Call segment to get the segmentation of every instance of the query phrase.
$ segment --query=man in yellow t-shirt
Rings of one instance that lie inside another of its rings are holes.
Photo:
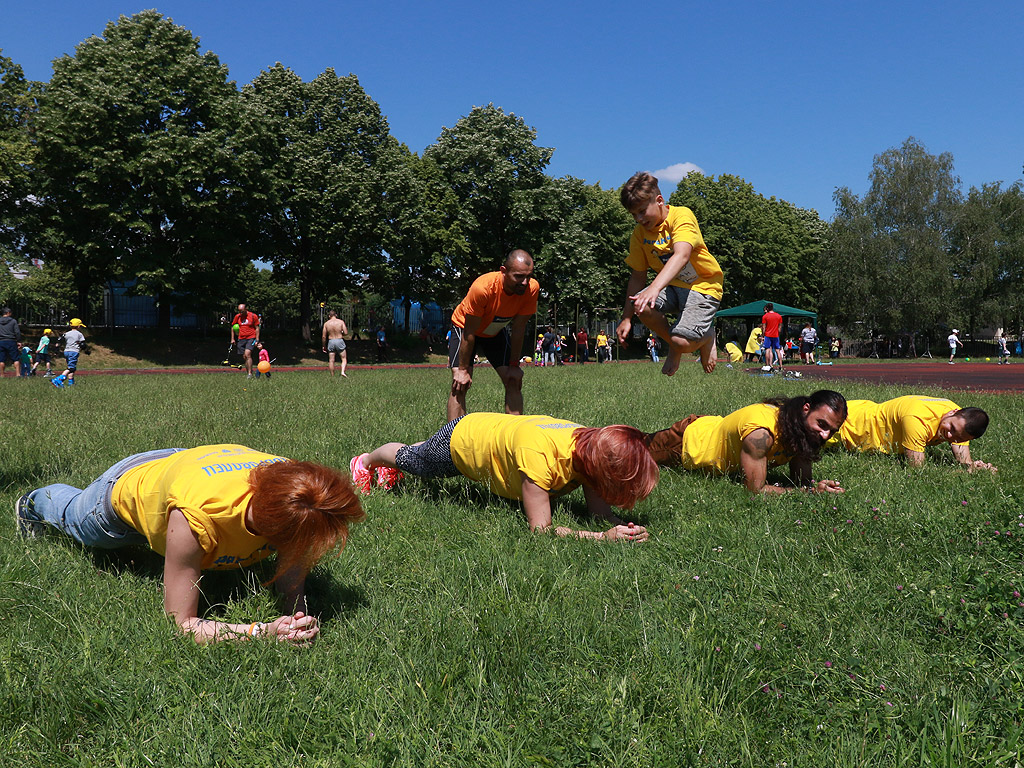
[[[961,408],[949,399],[915,395],[909,395],[878,403],[867,400],[852,400],[848,402],[849,416],[831,442],[837,443],[849,450],[902,454],[911,466],[923,466],[926,447],[949,443],[957,462],[971,471],[979,469],[997,470],[993,465],[979,460],[972,461],[968,441],[982,436],[987,428],[989,420],[987,413],[979,408]]]
[[[451,421],[429,439],[412,445],[390,442],[368,453],[355,456],[350,465],[356,486],[367,492],[371,490],[373,470],[397,470],[424,478],[463,476],[486,485],[495,495],[522,501],[531,530],[549,530],[552,526],[550,499],[566,494],[582,484],[589,511],[594,517],[614,523],[612,529],[599,533],[556,527],[556,535],[613,540],[645,541],[648,536],[645,527],[625,523],[611,512],[612,505],[628,510],[648,495],[656,483],[659,471],[644,443],[644,434],[632,427],[618,425],[595,429],[552,417],[475,413]],[[394,483],[382,481],[378,472],[378,486],[389,487]]]
[[[731,341],[724,346],[729,357],[730,366],[742,362],[743,358],[743,353],[735,342]]]
[[[755,362],[756,359],[760,358],[763,353],[762,348],[764,333],[760,326],[755,326],[751,331],[744,349],[747,362]]]
[[[626,264],[631,268],[625,304],[617,332],[619,343],[625,344],[630,333],[634,314],[653,332],[665,341],[668,349],[662,371],[668,377],[677,372],[682,354],[698,352],[705,372],[711,373],[715,367],[717,353],[714,328],[715,316],[723,295],[723,271],[707,248],[693,212],[685,207],[667,205],[660,191],[657,179],[649,173],[641,172],[631,177],[620,190],[620,201],[637,223],[631,238]],[[678,315],[678,321],[670,328],[665,314]],[[656,272],[654,280],[645,288],[648,270]]]
[[[648,435],[648,446],[658,464],[718,474],[743,473],[746,488],[753,493],[783,493],[799,488],[820,492],[844,492],[839,484],[831,480],[812,481],[811,468],[825,442],[839,429],[847,413],[846,401],[841,394],[827,390],[818,390],[809,397],[777,398],[742,408],[726,416],[691,416],[666,429]],[[767,484],[768,468],[788,464],[795,488]]]

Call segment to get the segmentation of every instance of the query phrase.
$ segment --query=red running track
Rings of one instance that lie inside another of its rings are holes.
[[[790,369],[801,372],[805,377],[826,380],[855,380],[878,384],[921,384],[953,390],[995,393],[1024,393],[1024,363],[1016,361],[1008,365],[998,365],[994,359],[990,362],[957,362],[950,366],[947,361],[935,362],[881,362],[840,364],[831,366],[805,365],[786,366]]]

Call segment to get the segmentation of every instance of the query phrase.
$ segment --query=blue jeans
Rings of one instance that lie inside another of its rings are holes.
[[[122,521],[114,510],[111,501],[112,490],[118,479],[128,471],[145,463],[166,457],[183,449],[176,448],[155,450],[127,457],[110,468],[83,490],[64,484],[54,484],[32,491],[29,495],[31,502],[26,515],[32,519],[43,522],[69,536],[82,545],[111,549],[131,545],[147,545],[147,538]]]

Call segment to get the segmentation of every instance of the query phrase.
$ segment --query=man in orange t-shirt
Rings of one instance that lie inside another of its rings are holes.
[[[253,351],[260,336],[260,319],[258,315],[247,310],[247,304],[239,303],[238,312],[232,320],[231,333],[231,343],[236,345],[238,353],[242,354],[244,359],[244,367],[247,373],[247,379],[253,379]],[[234,330],[237,325],[238,331]]]
[[[472,382],[473,363],[475,354],[483,354],[495,369],[505,386],[505,413],[521,415],[523,410],[521,357],[523,340],[528,320],[536,313],[540,284],[532,278],[534,263],[529,253],[521,249],[512,250],[498,271],[485,274],[474,281],[468,293],[452,314],[452,331],[449,341],[449,366],[452,370],[453,380],[447,406],[447,417],[449,421],[466,415],[466,394]]]

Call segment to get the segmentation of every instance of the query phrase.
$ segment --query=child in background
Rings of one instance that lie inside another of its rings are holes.
[[[255,348],[258,353],[257,365],[264,361],[270,363],[270,356],[262,341],[256,341]],[[260,378],[260,372],[257,367],[255,374],[255,378]],[[269,381],[272,373],[268,370],[265,375]]]
[[[31,347],[27,344],[19,343],[19,351],[20,373],[21,377],[28,377],[32,375],[32,365],[33,359]]]
[[[50,337],[53,333],[52,329],[46,328],[37,345],[35,357],[35,361],[32,367],[32,372],[33,376],[41,361],[45,363],[46,369],[45,377],[52,377],[51,363],[49,351]]]
[[[74,377],[81,348],[85,341],[85,337],[79,329],[87,326],[78,318],[72,318],[70,322],[70,329],[62,335],[65,344],[64,351],[67,366],[62,374],[52,379],[50,383],[59,388],[74,385],[75,381]]]

